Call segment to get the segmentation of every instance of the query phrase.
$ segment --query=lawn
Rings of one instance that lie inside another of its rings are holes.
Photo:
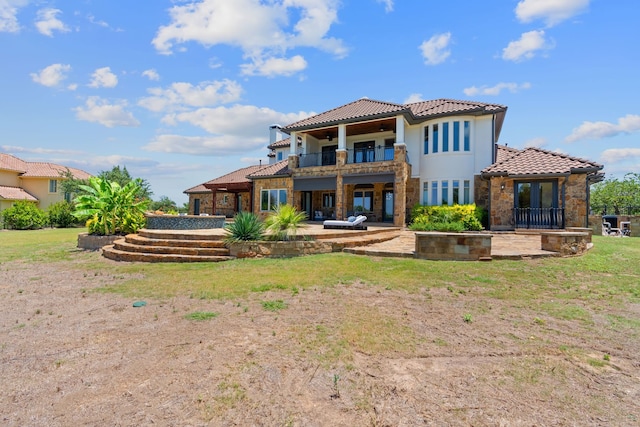
[[[49,421],[56,413],[65,424],[90,421],[106,423],[129,416],[131,425],[162,421],[168,424],[361,425],[411,425],[580,424],[634,425],[639,421],[640,377],[640,239],[594,236],[594,248],[582,257],[490,262],[439,262],[332,254],[286,259],[246,259],[207,264],[134,264],[110,262],[97,253],[79,251],[74,246],[79,230],[0,231],[0,277],[2,296],[2,329],[7,337],[0,345],[3,367],[0,372],[10,385],[0,392],[3,401],[14,399],[13,412],[1,412],[12,426],[36,416]],[[99,406],[98,416],[71,406],[74,399]],[[134,301],[146,301],[143,307],[133,308]]]

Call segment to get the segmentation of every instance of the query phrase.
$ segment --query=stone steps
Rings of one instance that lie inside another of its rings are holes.
[[[111,245],[103,247],[102,252],[104,257],[115,261],[138,262],[217,262],[233,259],[223,240],[226,234],[218,230],[208,231],[182,231],[176,230],[168,231],[143,229],[137,234],[131,234],[117,240]]]

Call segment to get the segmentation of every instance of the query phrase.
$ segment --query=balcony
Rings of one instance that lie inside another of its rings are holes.
[[[372,147],[348,149],[347,152],[347,163],[350,164],[374,162],[389,161],[394,160],[394,150],[393,146],[377,145],[379,146]]]
[[[301,154],[299,157],[299,167],[303,168],[303,167],[326,166],[336,166],[336,155],[335,151],[328,152],[326,151],[317,153]]]

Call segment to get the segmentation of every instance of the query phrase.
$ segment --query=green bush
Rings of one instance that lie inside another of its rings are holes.
[[[66,201],[61,201],[49,206],[47,213],[49,220],[49,224],[53,227],[63,228],[67,228],[78,223],[78,221],[73,215],[73,211],[74,209],[72,204]]]
[[[7,228],[20,230],[39,229],[43,228],[47,223],[47,214],[36,206],[35,202],[21,201],[16,201],[13,206],[3,211],[2,216],[4,227]]]
[[[473,231],[479,231],[483,229],[481,220],[484,209],[477,208],[475,204],[467,204],[469,205],[437,206],[429,206],[417,205],[412,208],[410,229],[416,231],[435,231],[450,232]]]
[[[287,204],[279,204],[267,218],[265,222],[266,229],[270,234],[270,238],[274,240],[286,240],[295,239],[296,233],[302,222],[306,220],[307,216],[306,212],[298,212],[295,207]]]
[[[225,226],[225,230],[228,234],[225,240],[228,243],[232,243],[241,241],[262,240],[264,233],[264,224],[255,214],[248,212],[240,212],[234,216],[233,222]]]

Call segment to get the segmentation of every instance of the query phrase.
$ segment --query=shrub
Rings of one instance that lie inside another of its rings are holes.
[[[479,231],[483,229],[482,224],[480,219],[484,210],[476,207],[474,203],[466,205],[440,206],[429,206],[417,205],[412,208],[410,229],[416,231],[437,231],[450,232],[473,231]]]
[[[107,181],[97,177],[91,177],[88,185],[81,185],[80,188],[86,192],[76,197],[76,211],[72,214],[79,219],[86,219],[89,233],[99,235],[107,235],[135,233],[146,224],[144,213],[149,203],[148,199],[140,200],[136,197],[140,190],[140,186],[137,180],[128,182],[124,187],[116,182]]]
[[[4,227],[18,230],[39,229],[44,227],[47,223],[47,214],[36,206],[35,202],[23,201],[16,201],[13,206],[3,211],[2,216]]]
[[[225,230],[228,234],[225,240],[228,243],[232,243],[241,241],[258,240],[262,240],[264,233],[264,224],[255,214],[248,212],[240,212],[234,216],[233,222],[225,226]]]
[[[295,207],[287,204],[279,204],[267,218],[265,222],[266,230],[270,233],[270,237],[275,240],[286,240],[295,239],[296,233],[302,222],[306,220],[307,216],[306,212],[298,212]]]
[[[53,227],[63,228],[67,228],[77,223],[77,219],[73,215],[73,211],[74,209],[72,204],[66,201],[60,201],[50,206],[47,211],[49,220],[49,224]]]

